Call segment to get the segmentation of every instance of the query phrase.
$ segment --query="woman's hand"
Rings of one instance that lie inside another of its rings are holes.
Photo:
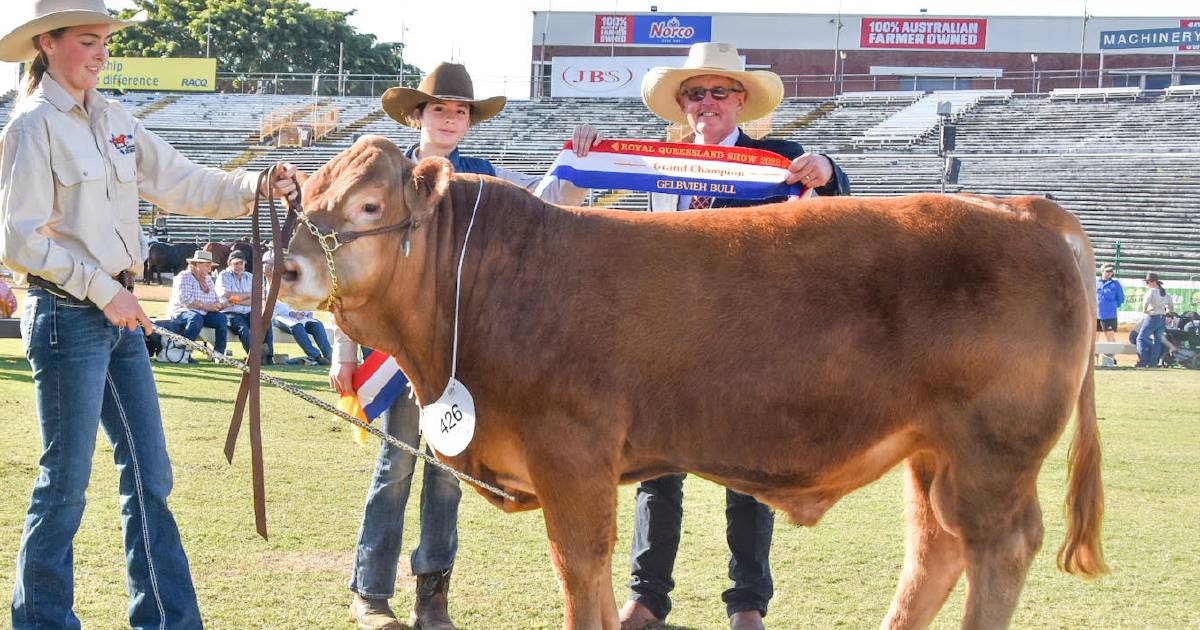
[[[295,166],[288,163],[281,163],[276,165],[275,169],[269,179],[270,185],[274,188],[276,197],[281,198],[290,199],[299,192],[294,180],[297,176],[298,172]],[[267,196],[268,192],[266,187],[268,183],[265,179],[263,185],[260,191],[263,196]]]
[[[332,388],[340,394],[353,394],[354,392],[352,381],[352,375],[358,365],[354,362],[338,362],[331,365],[329,376],[329,381]]]
[[[125,288],[121,288],[102,310],[109,322],[116,326],[133,331],[140,325],[143,330],[144,334],[148,336],[152,333],[152,324],[136,297]]]

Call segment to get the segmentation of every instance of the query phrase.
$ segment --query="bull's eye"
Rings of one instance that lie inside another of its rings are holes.
[[[380,208],[378,204],[368,203],[365,204],[363,209],[365,213],[372,214],[377,213]]]

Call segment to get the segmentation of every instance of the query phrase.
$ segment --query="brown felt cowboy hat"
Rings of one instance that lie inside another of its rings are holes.
[[[668,121],[687,125],[687,120],[676,99],[684,82],[694,76],[713,75],[727,77],[739,82],[746,90],[746,101],[736,119],[738,123],[761,118],[772,112],[782,100],[784,90],[782,81],[777,74],[766,70],[746,71],[744,63],[732,43],[695,43],[691,48],[687,59],[681,68],[654,67],[644,77],[642,83],[642,97],[645,104],[653,113]]]
[[[443,62],[433,69],[420,83],[417,89],[402,87],[394,87],[385,91],[381,99],[383,109],[391,118],[407,126],[418,127],[418,122],[412,118],[413,111],[420,105],[431,101],[444,102],[458,102],[470,105],[471,111],[471,125],[477,124],[499,113],[506,104],[506,98],[502,96],[476,100],[474,96],[473,83],[464,65]]]
[[[0,40],[0,60],[8,62],[21,62],[30,60],[37,56],[38,51],[34,44],[34,37],[61,28],[94,24],[111,24],[115,31],[146,20],[146,11],[141,11],[131,20],[121,20],[110,16],[103,0],[26,0],[12,3],[9,10],[18,14],[18,25]]]

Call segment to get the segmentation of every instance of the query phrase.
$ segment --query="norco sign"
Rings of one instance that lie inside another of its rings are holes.
[[[595,15],[594,44],[687,45],[699,42],[711,42],[711,16],[614,15]]]
[[[641,81],[650,68],[663,66],[668,67],[680,67],[687,58],[671,56],[654,56],[650,57],[554,57],[552,65],[551,97],[639,97]]]

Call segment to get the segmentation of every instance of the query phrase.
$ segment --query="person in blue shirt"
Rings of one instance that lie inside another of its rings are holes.
[[[1114,267],[1110,264],[1104,264],[1101,268],[1101,277],[1097,279],[1096,285],[1098,312],[1097,317],[1097,333],[1104,333],[1106,340],[1114,343],[1118,321],[1117,310],[1124,303],[1125,299],[1123,288],[1119,281],[1113,277]]]

